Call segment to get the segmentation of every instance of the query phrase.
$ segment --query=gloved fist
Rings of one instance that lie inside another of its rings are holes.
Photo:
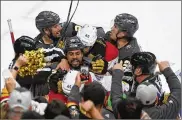
[[[102,72],[104,69],[105,65],[105,61],[101,59],[98,59],[98,60],[91,62],[92,66],[92,71],[95,73],[102,73]]]

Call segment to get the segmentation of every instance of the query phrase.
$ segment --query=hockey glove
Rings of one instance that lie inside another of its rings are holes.
[[[129,60],[125,60],[122,66],[123,66],[124,75],[122,79],[124,81],[130,85],[131,86],[133,82],[133,78],[132,67]]]
[[[108,64],[107,62],[101,59],[97,59],[99,60],[94,61],[90,64],[92,64],[92,72],[99,74],[105,74],[107,70]]]

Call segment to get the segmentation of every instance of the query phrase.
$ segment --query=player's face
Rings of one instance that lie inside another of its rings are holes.
[[[110,37],[112,40],[116,40],[117,39],[117,35],[119,32],[119,31],[118,27],[114,24],[111,29]]]
[[[51,31],[53,36],[57,38],[60,37],[62,28],[60,24],[55,24],[55,25],[51,27]]]
[[[82,62],[83,54],[81,50],[75,50],[71,51],[68,51],[67,54],[67,59],[69,64],[74,68],[75,67],[79,67],[80,66]]]

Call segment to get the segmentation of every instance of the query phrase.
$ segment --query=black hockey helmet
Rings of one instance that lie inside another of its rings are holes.
[[[80,49],[81,50],[85,47],[82,43],[80,39],[76,36],[72,37],[67,37],[65,40],[65,48],[64,49],[66,54],[68,51],[75,50],[79,50]]]
[[[59,15],[51,11],[43,11],[39,13],[35,20],[37,29],[41,32],[43,32],[43,29],[46,28],[50,27],[56,24],[59,24],[60,20],[60,19]]]
[[[35,50],[36,47],[35,46],[36,41],[32,38],[28,36],[22,36],[17,39],[16,40],[13,46],[14,48],[15,53],[18,54],[22,53],[23,54],[26,50],[31,51],[31,50]]]
[[[140,67],[142,70],[142,74],[154,74],[157,64],[156,61],[156,57],[153,53],[149,52],[138,52],[136,53],[131,56],[131,61],[132,69],[133,73],[134,71],[137,67]]]
[[[122,13],[122,14],[117,15],[114,20],[114,24],[118,27],[120,31],[124,31],[126,32],[128,37],[133,37],[134,33],[138,30],[139,26],[138,21],[136,17],[130,14],[126,13]]]

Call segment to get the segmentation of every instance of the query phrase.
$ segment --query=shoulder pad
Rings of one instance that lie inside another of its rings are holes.
[[[104,38],[97,38],[96,43],[100,44],[104,46],[106,46],[106,42],[105,42]]]

